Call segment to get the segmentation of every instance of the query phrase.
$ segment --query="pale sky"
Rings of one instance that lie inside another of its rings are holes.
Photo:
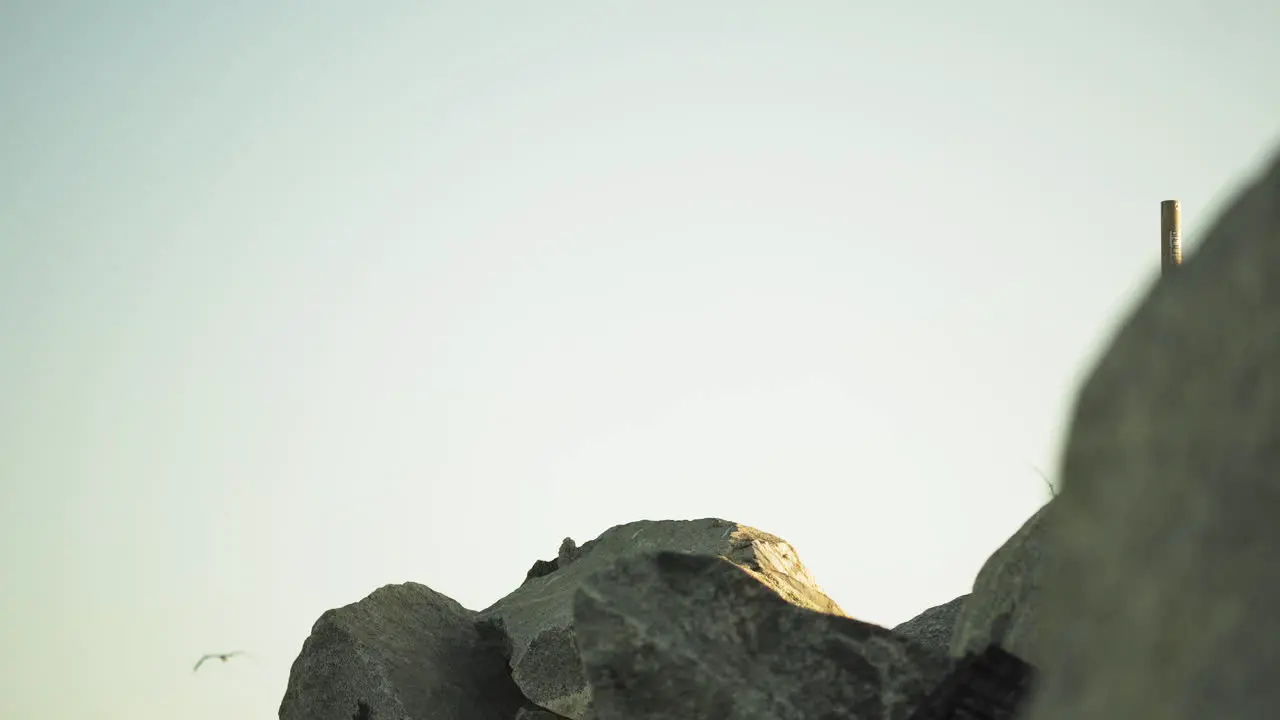
[[[535,560],[629,520],[723,516],[789,539],[824,587],[854,617],[890,626],[965,592],[988,555],[1048,497],[1032,465],[1053,476],[1074,389],[1117,322],[1159,272],[1159,201],[1181,199],[1186,248],[1280,136],[1280,4],[1266,0],[868,2],[187,2],[11,0],[0,7],[0,565],[0,717],[188,719],[275,718],[291,665],[317,616],[391,582],[420,581],[478,610],[518,586]],[[190,670],[203,652],[248,649],[257,659]]]

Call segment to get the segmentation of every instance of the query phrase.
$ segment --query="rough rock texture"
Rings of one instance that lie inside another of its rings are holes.
[[[723,557],[749,573],[757,581],[787,601],[820,612],[844,614],[837,604],[823,593],[789,544],[774,535],[716,518],[685,521],[641,521],[613,527],[579,549],[567,538],[554,561],[539,561],[522,586],[481,613],[482,617],[500,621],[510,639],[512,676],[526,697],[537,705],[574,720],[585,720],[591,699],[575,643],[573,608],[574,594],[583,581],[593,573],[612,566],[621,556],[663,550]]]
[[[562,716],[556,714],[541,708],[527,706],[520,708],[515,717],[515,720],[561,720]]]
[[[975,581],[973,591],[961,609],[955,623],[950,655],[957,658],[983,650],[991,644],[997,644],[1037,665],[1041,662],[1033,645],[1039,633],[1042,600],[1043,568],[1048,545],[1046,531],[1056,513],[1055,506],[1059,500],[1055,498],[1040,509],[1002,546],[985,563]]]
[[[281,720],[401,720],[511,720],[525,701],[510,678],[501,649],[475,627],[475,613],[421,584],[386,585],[358,602],[324,613],[314,625],[291,669],[289,682],[278,713]]]
[[[1120,720],[1126,718],[1267,720],[1280,716],[1280,391],[1280,162],[1275,162],[1238,195],[1189,259],[1157,282],[1115,338],[1079,394],[1066,447],[1059,515],[1050,530],[1056,557],[1047,574],[1040,689],[1031,716],[1035,720]]]
[[[420,584],[386,586],[357,603],[323,614],[294,664],[280,712],[281,720],[449,720],[453,718],[536,720],[605,720],[624,717],[753,718],[847,717],[856,720],[903,718],[953,666],[945,651],[946,617],[964,604],[965,597],[929,610],[894,631],[848,619],[817,586],[786,543],[768,533],[721,520],[642,522],[615,527],[580,548],[566,538],[554,560],[540,561],[543,571],[484,613],[474,613]],[[990,689],[967,687],[969,675],[950,677],[945,697],[986,698]],[[597,694],[602,686],[610,706],[598,710],[584,670],[584,656]],[[529,691],[522,693],[515,680],[522,674]]]
[[[1030,695],[1036,674],[1033,666],[993,644],[982,652],[968,655],[961,659],[946,676],[915,709],[909,720],[1013,720],[1018,717]]]
[[[963,595],[947,603],[930,608],[911,619],[894,627],[893,631],[913,640],[919,644],[942,653],[948,653],[958,616],[970,595]]]
[[[810,720],[844,718],[859,720],[905,720],[950,667],[949,659],[888,630],[840,616],[816,612],[790,604],[741,568],[722,558],[671,552],[625,555],[583,581],[575,594],[574,615],[578,646],[592,692],[594,712],[599,720],[665,720],[672,718],[731,720]]]

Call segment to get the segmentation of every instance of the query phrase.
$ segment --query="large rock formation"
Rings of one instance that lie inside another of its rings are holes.
[[[1076,404],[1062,469],[1063,486],[1049,534],[1055,555],[1046,572],[1043,639],[1037,648],[1044,682],[1031,717],[1035,720],[1159,718],[1163,720],[1275,718],[1280,708],[1280,529],[1280,158],[1237,197],[1187,261],[1159,280],[1119,332],[1082,389]]]
[[[904,718],[952,665],[941,646],[929,647],[890,630],[850,619],[819,588],[788,543],[767,533],[724,520],[642,521],[614,527],[580,548],[566,538],[555,560],[538,561],[518,589],[479,614],[421,585],[386,586],[357,603],[323,614],[294,664],[280,712],[281,720],[485,720],[614,719],[648,717],[743,719],[826,717],[835,712],[856,720]]]
[[[281,720],[385,720],[405,718],[440,720],[512,720],[525,701],[508,674],[502,654],[501,638],[486,636],[476,622],[476,614],[422,584],[386,585],[358,602],[322,614],[293,665],[279,713]]]
[[[419,584],[391,586],[319,618],[294,665],[280,713],[281,720],[530,720],[751,719],[942,720],[960,718],[1051,720],[1273,718],[1280,703],[1280,618],[1273,610],[1280,602],[1280,262],[1280,160],[1240,196],[1184,265],[1159,281],[1116,337],[1078,397],[1066,451],[1061,492],[987,560],[969,595],[928,611],[892,631],[847,618],[817,586],[786,542],[760,531],[720,520],[641,522],[613,528],[580,548],[567,539],[555,560],[536,562],[522,586],[479,614]]]
[[[669,718],[714,718],[718,720],[803,720],[807,718],[853,718],[905,720],[951,666],[944,653],[931,651],[889,630],[844,617],[817,612],[790,604],[748,573],[723,558],[660,552],[622,558],[585,581],[575,593],[574,617],[579,648],[599,720],[665,720]]]
[[[586,718],[590,696],[575,642],[573,607],[574,594],[590,574],[609,568],[621,558],[635,554],[662,550],[726,558],[778,596],[803,608],[844,615],[836,603],[823,593],[789,544],[777,537],[750,527],[718,519],[711,518],[687,521],[642,521],[616,526],[578,549],[569,538],[562,544],[556,560],[537,562],[522,586],[482,612],[481,616],[501,624],[511,641],[510,663],[514,680],[529,700],[572,720]]]

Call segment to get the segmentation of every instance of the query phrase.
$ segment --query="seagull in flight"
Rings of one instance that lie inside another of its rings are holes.
[[[193,672],[197,671],[202,664],[208,660],[217,659],[225,663],[232,657],[240,655],[248,655],[242,650],[231,651],[232,652],[206,654],[200,658],[193,668]]]

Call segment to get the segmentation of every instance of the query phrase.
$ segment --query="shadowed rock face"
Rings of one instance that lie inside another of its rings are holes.
[[[788,603],[741,568],[721,558],[665,552],[625,556],[583,581],[575,595],[574,614],[578,643],[598,720],[637,720],[677,718],[715,718],[719,720],[800,720],[822,718],[905,719],[951,665],[944,654],[926,649],[889,630],[844,617],[816,612]]]
[[[1014,720],[1019,717],[1034,684],[1035,668],[996,645],[990,645],[982,652],[969,654],[959,660],[947,675],[915,710],[908,720]]]
[[[1238,195],[1188,260],[1158,281],[1119,332],[1083,387],[1076,404],[1062,470],[1063,485],[1050,534],[1055,556],[1046,573],[1043,645],[1039,649],[1043,682],[1030,716],[1034,720],[1128,720],[1133,718],[1267,720],[1280,715],[1280,517],[1280,163],[1276,161]]]
[[[948,653],[958,617],[970,595],[963,595],[947,603],[927,609],[915,617],[893,628],[893,631],[908,638],[925,647],[943,653]]]
[[[965,598],[928,610],[903,626],[904,634],[847,618],[816,586],[787,544],[767,533],[721,520],[634,523],[614,528],[581,548],[566,540],[549,573],[527,580],[521,588],[485,613],[474,613],[427,587],[413,583],[383,587],[359,602],[323,614],[294,664],[280,712],[281,720],[448,720],[455,718],[531,720],[653,718],[904,718],[945,675],[951,684],[939,697],[942,709],[954,698],[985,701],[992,693],[964,686],[970,674],[947,674],[952,665],[943,648],[949,620]],[[692,552],[663,552],[662,546],[681,546]],[[521,637],[527,638],[521,661],[515,655]],[[904,632],[925,638],[925,644],[912,641]],[[523,671],[527,692],[516,685]]]
[[[514,720],[560,720],[561,716],[541,708],[531,707],[522,707],[517,713]]]
[[[525,701],[509,676],[501,646],[477,630],[475,613],[421,584],[408,583],[380,588],[361,601],[325,613],[316,622],[292,668],[279,713],[280,720],[399,720],[403,718],[442,720],[511,720]]]
[[[823,593],[789,544],[774,535],[716,518],[687,521],[641,521],[613,527],[580,548],[567,539],[561,546],[555,561],[540,561],[519,588],[481,613],[481,617],[499,622],[510,639],[512,676],[526,697],[538,705],[574,720],[583,720],[589,711],[590,695],[575,642],[573,611],[573,595],[584,580],[594,572],[611,566],[619,557],[660,550],[726,558],[785,601],[814,610],[844,615],[838,605]]]

